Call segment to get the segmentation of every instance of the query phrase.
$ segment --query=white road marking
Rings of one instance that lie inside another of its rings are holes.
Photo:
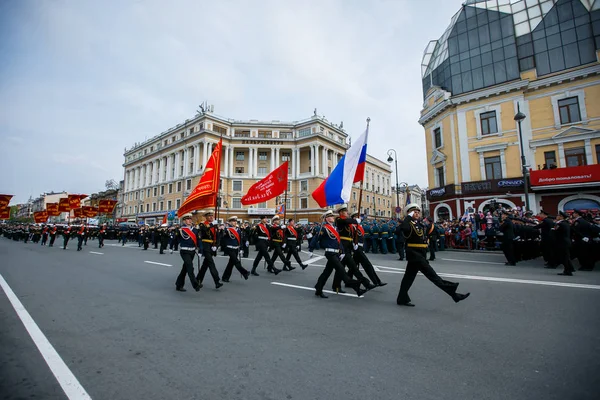
[[[549,281],[528,280],[524,279],[503,278],[497,277],[476,276],[468,275],[441,273],[437,274],[442,277],[459,278],[473,280],[478,280],[499,282],[514,283],[537,285],[567,287],[574,288],[589,289],[600,290],[600,285],[583,284]]]
[[[143,261],[146,263],[158,265],[172,267],[172,265],[170,264],[156,262],[150,261]]]
[[[503,265],[504,265],[504,263],[498,262],[494,262],[478,261],[468,260],[454,259],[440,258],[440,260],[449,261],[470,263],[483,264]]]
[[[309,265],[321,260],[326,257],[323,256],[317,256],[312,258],[308,260],[306,260],[305,259],[304,264],[308,264]]]
[[[89,252],[92,254],[103,255],[104,253],[97,252],[91,251]]]
[[[316,289],[315,288],[300,286],[296,285],[286,284],[278,282],[271,282],[271,284],[275,285],[300,289],[313,291]],[[363,296],[358,297],[356,294],[344,293],[338,293],[331,291],[327,290],[323,290],[324,293],[326,293],[344,296],[356,298],[363,298]]]
[[[69,400],[86,400],[91,398],[67,366],[24,307],[0,273],[0,285],[3,289],[16,312],[47,364]]]

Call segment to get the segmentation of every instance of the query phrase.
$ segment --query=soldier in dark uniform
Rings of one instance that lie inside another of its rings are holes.
[[[226,227],[224,235],[225,239],[225,247],[229,257],[229,261],[223,273],[222,282],[230,282],[230,279],[234,265],[246,281],[250,274],[242,265],[238,257],[241,241],[241,232],[237,226],[237,216],[231,216],[228,221],[230,226]]]
[[[180,255],[183,261],[182,268],[176,280],[176,290],[184,292],[185,276],[187,275],[194,289],[198,292],[202,287],[202,283],[197,282],[194,273],[194,266],[193,262],[196,254],[197,244],[198,230],[192,227],[192,214],[187,213],[182,216],[182,220],[183,224],[180,235],[178,235],[181,247],[180,250]]]
[[[379,235],[380,229],[376,221],[377,220],[374,220],[371,229],[371,251],[373,254],[377,254],[380,240],[379,239]]]
[[[366,221],[362,221],[362,225],[361,225],[364,231],[364,247],[363,249],[365,253],[369,253],[371,249],[371,240],[372,242],[371,236],[372,236],[370,224]]]
[[[249,224],[246,221],[241,229],[242,233],[242,250],[243,248],[242,254],[243,258],[248,258],[250,245],[251,231]]]
[[[556,249],[554,261],[554,268],[557,266],[562,264],[564,268],[562,273],[557,274],[564,276],[572,276],[575,269],[572,264],[570,252],[571,248],[571,226],[568,220],[568,215],[561,211],[557,217],[557,222],[553,228],[555,235],[554,245]]]
[[[499,229],[503,234],[502,239],[502,250],[507,260],[505,265],[516,266],[516,261],[514,251],[514,243],[513,243],[515,236],[514,229],[514,225],[508,213],[509,212],[504,211],[502,215],[502,223]]]
[[[371,283],[369,279],[364,276],[360,271],[354,261],[353,255],[354,239],[353,241],[352,225],[360,224],[361,220],[348,217],[347,205],[342,205],[337,210],[339,215],[335,219],[335,223],[341,242],[345,256],[341,262],[344,266],[348,268],[348,276],[351,278],[356,277],[359,282],[368,290],[375,288],[376,286]],[[332,291],[336,292],[343,293],[345,292],[341,289],[341,276],[337,269],[334,275]]]
[[[592,239],[596,236],[593,231],[592,224],[583,218],[583,212],[577,209],[575,209],[572,214],[573,222],[572,227],[573,237],[575,244],[577,257],[579,261],[580,265],[579,271],[589,271],[593,270],[595,262],[593,252],[592,254],[593,243]]]
[[[67,249],[67,245],[69,241],[71,232],[71,228],[70,226],[66,226],[63,230],[62,235],[63,233],[63,250],[65,250]]]
[[[398,260],[403,261],[404,261],[405,255],[405,239],[403,233],[402,234],[401,224],[399,223],[396,228],[395,231],[396,238],[397,242],[397,248],[399,256]]]
[[[407,241],[406,257],[408,261],[397,299],[397,304],[400,305],[413,307],[408,292],[414,281],[418,272],[422,273],[434,284],[452,297],[456,303],[467,298],[471,293],[463,294],[456,292],[459,283],[447,281],[439,277],[435,271],[429,264],[426,258],[427,248],[427,234],[419,219],[421,210],[418,205],[413,203],[406,206],[407,215],[402,224],[402,231]]]
[[[85,225],[83,224],[81,224],[77,232],[78,245],[77,246],[77,251],[81,251],[85,235]]]
[[[365,233],[363,227],[359,224],[353,224],[351,227],[353,242],[353,255],[354,261],[357,267],[361,265],[369,278],[375,285],[381,287],[387,285],[387,283],[381,281],[374,268],[364,251]],[[350,215],[352,219],[359,218],[359,212],[357,211]]]
[[[48,237],[48,231],[49,229],[47,225],[44,225],[42,229],[41,245],[44,246],[46,245]]]
[[[280,258],[284,265],[282,269],[285,271],[291,271],[296,268],[291,266],[291,262],[286,260],[282,250],[286,248],[284,233],[285,225],[279,226],[280,216],[275,215],[272,219],[272,224],[270,229],[272,242],[272,247],[274,251],[272,256],[271,261],[274,264],[277,259]]]
[[[160,242],[160,247],[159,254],[164,254],[164,251],[167,249],[169,240],[169,235],[168,228],[165,223],[159,230]]]
[[[290,262],[292,255],[303,270],[309,265],[304,264],[299,256],[298,252],[300,249],[300,234],[296,228],[294,219],[290,218],[288,221],[287,227],[284,230],[285,242],[287,250],[287,256],[285,261],[288,265],[292,265]]]
[[[106,223],[99,228],[98,235],[98,240],[99,248],[103,248],[104,246],[104,241],[106,233],[106,228],[107,230]]]
[[[259,276],[256,270],[262,258],[264,258],[268,266],[268,271],[277,275],[282,271],[275,267],[268,252],[269,244],[271,240],[271,233],[269,228],[266,223],[267,216],[260,216],[261,222],[255,227],[255,239],[256,249],[258,253],[254,260],[251,274],[255,276]]]
[[[350,287],[355,290],[359,297],[366,292],[360,288],[360,282],[352,279],[347,275],[341,261],[346,257],[352,257],[343,252],[343,248],[339,234],[334,224],[335,217],[332,211],[328,210],[323,216],[324,221],[319,233],[312,238],[308,249],[312,253],[317,243],[320,243],[320,247],[324,249],[327,262],[324,270],[319,277],[314,289],[316,289],[315,296],[325,298],[329,297],[323,293],[323,289],[331,273],[334,269],[339,276],[345,283],[346,287]]]
[[[538,215],[541,221],[537,226],[533,227],[541,232],[541,250],[543,258],[545,262],[545,268],[556,268],[556,262],[553,249],[555,244],[554,237],[556,234],[554,219],[549,214],[541,209]],[[570,238],[569,240],[569,246],[570,244]]]
[[[389,227],[387,223],[385,221],[381,221],[380,223],[379,242],[380,250],[382,254],[388,254],[387,239],[389,232]]]
[[[389,220],[391,221],[388,221],[388,228],[387,243],[387,247],[390,253],[395,254],[397,250],[396,249],[396,241],[394,237],[395,224],[393,220]]]
[[[54,224],[49,231],[50,238],[49,247],[53,247],[53,245],[55,241],[57,233],[57,228]]]
[[[215,264],[213,256],[216,255],[217,248],[216,246],[218,222],[214,220],[214,212],[210,211],[204,213],[205,221],[201,223],[199,228],[201,244],[200,249],[203,256],[203,261],[197,276],[198,282],[203,282],[203,280],[207,270],[209,270],[217,289],[224,285],[220,281],[219,274]]]

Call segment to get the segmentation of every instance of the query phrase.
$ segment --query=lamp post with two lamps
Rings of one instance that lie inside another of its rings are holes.
[[[523,143],[522,133],[522,129],[521,125],[522,121],[526,119],[526,115],[520,111],[520,105],[521,104],[517,103],[517,114],[514,116],[514,120],[518,122],[518,130],[520,147],[521,155],[521,162],[524,185],[525,202],[527,212],[530,208],[528,193],[528,178],[527,167],[524,150]]]
[[[399,182],[398,179],[397,152],[393,149],[389,149],[387,152],[388,156],[387,162],[390,163],[393,161],[395,162],[395,170],[396,186],[395,190],[396,194],[396,208],[400,208],[400,199],[399,195],[400,189],[400,184],[406,185],[402,187],[408,187],[408,184],[405,182]],[[396,211],[396,218],[400,218],[400,213]],[[391,156],[392,152],[394,155],[394,157]]]

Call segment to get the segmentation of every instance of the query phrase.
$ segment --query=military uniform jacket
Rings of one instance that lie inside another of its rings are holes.
[[[581,217],[579,217],[574,221],[572,228],[574,236],[577,239],[589,238],[590,240],[596,236],[593,228],[592,230],[592,225],[588,221]]]
[[[403,221],[401,227],[402,233],[404,237],[408,247],[421,248],[427,248],[427,234],[425,228],[421,222],[417,220],[413,220],[412,216],[407,216]]]
[[[242,235],[241,231],[238,227],[228,226],[225,230],[224,239],[225,245],[229,248],[239,248],[241,241],[241,235]]]
[[[571,247],[571,227],[568,221],[564,220],[560,220],[556,225],[554,229],[555,231],[556,246],[560,249],[565,249]]]
[[[271,239],[271,232],[269,228],[266,224],[260,223],[256,225],[255,232],[255,239],[258,240],[263,240],[270,241]]]
[[[363,245],[366,234],[366,233],[363,227],[359,224],[354,224],[351,226],[353,238],[353,242],[360,245]]]
[[[503,233],[503,237],[502,241],[505,243],[512,242],[515,236],[515,232],[514,225],[511,219],[510,218],[506,218],[500,226],[499,228],[502,233]]]
[[[273,225],[270,228],[270,232],[272,241],[277,244],[282,244],[284,239],[284,232],[282,228],[278,225],[277,226]]]
[[[199,230],[200,238],[203,246],[216,246],[217,240],[217,227],[213,225],[207,221],[200,224]]]
[[[309,246],[309,251],[311,251],[315,248],[317,243],[319,243],[321,249],[324,249],[326,253],[331,252],[343,253],[343,247],[341,243],[341,239],[337,230],[335,226],[328,223],[324,223],[319,231],[312,239]]]
[[[339,234],[341,241],[342,239],[342,244],[348,244],[352,243],[353,239],[352,225],[358,225],[358,222],[354,219],[350,218],[346,218],[336,217],[335,220],[335,225]]]
[[[301,236],[297,229],[295,227],[287,226],[285,230],[284,229],[286,243],[290,245],[291,246],[297,246],[299,242]]]
[[[183,250],[194,251],[197,246],[198,229],[191,227],[181,227],[179,234],[179,241],[180,249]]]
[[[552,231],[555,225],[555,224],[554,220],[549,217],[546,217],[537,225],[533,228],[540,230],[541,234],[541,240],[546,241],[550,240]]]

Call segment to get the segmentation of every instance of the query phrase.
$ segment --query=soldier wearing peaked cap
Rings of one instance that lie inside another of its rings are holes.
[[[593,251],[593,239],[595,236],[594,229],[590,223],[583,217],[584,213],[578,209],[574,209],[572,215],[573,217],[572,230],[575,248],[575,252],[580,264],[579,271],[591,271],[594,267],[595,261]]]
[[[220,281],[220,277],[213,258],[217,250],[218,226],[218,222],[214,220],[214,214],[212,211],[204,212],[205,221],[199,225],[200,240],[199,247],[203,257],[203,261],[196,278],[201,284],[208,269],[217,289],[224,285]]]
[[[361,265],[369,278],[376,286],[384,286],[388,284],[381,281],[374,268],[364,251],[365,235],[365,229],[359,224],[352,224],[351,228],[353,243],[353,258],[357,267]],[[351,214],[351,218],[358,221],[359,216],[359,212],[357,211]]]
[[[186,273],[194,289],[198,291],[202,288],[202,284],[198,282],[194,274],[194,266],[193,262],[198,244],[198,230],[192,227],[193,217],[191,213],[186,213],[181,218],[183,224],[180,230],[179,235],[180,255],[183,261],[182,268],[176,280],[176,291],[186,291],[184,288],[185,279]]]
[[[451,296],[454,301],[458,302],[467,298],[470,293],[464,294],[456,292],[459,283],[447,281],[439,277],[435,271],[429,264],[426,257],[428,244],[427,243],[427,234],[423,225],[420,220],[421,208],[415,203],[407,205],[406,210],[407,214],[402,223],[402,232],[406,240],[407,245],[406,252],[407,264],[405,273],[401,283],[400,290],[397,299],[397,304],[410,307],[414,306],[408,294],[408,292],[414,281],[418,272],[422,273],[435,285]]]
[[[254,260],[251,274],[255,276],[259,276],[256,270],[263,256],[267,265],[267,270],[276,275],[282,271],[275,267],[268,252],[268,248],[271,241],[271,232],[269,227],[267,224],[267,219],[266,215],[261,215],[260,218],[261,222],[256,227],[254,231],[254,236],[256,245],[257,255]]]
[[[224,237],[226,251],[229,257],[229,261],[223,273],[222,279],[224,283],[229,281],[234,266],[241,274],[246,281],[251,273],[242,266],[238,257],[240,249],[241,239],[241,232],[237,225],[237,216],[233,216],[228,219],[228,225],[225,229]]]
[[[539,224],[533,227],[541,232],[541,252],[546,265],[545,268],[555,268],[555,259],[553,250],[555,242],[555,221],[548,213],[541,209],[538,215],[541,221]]]
[[[554,264],[554,268],[559,265],[563,265],[564,271],[558,274],[564,276],[572,276],[575,270],[571,260],[571,226],[568,220],[568,215],[560,210],[557,221],[553,229],[555,240],[553,244],[556,250]]]
[[[280,258],[284,265],[282,269],[285,271],[291,271],[295,269],[295,267],[292,267],[290,261],[285,259],[282,249],[285,249],[287,245],[285,241],[285,234],[284,229],[288,228],[284,225],[280,225],[280,217],[276,215],[272,218],[272,224],[270,229],[272,242],[272,247],[274,251],[270,261],[274,264],[277,259]]]

